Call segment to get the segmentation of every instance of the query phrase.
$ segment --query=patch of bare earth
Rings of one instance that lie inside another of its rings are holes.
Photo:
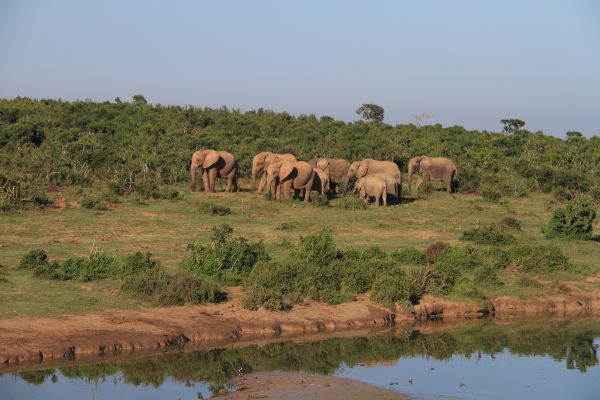
[[[408,398],[395,392],[371,386],[364,383],[349,379],[326,376],[284,372],[267,372],[240,376],[234,379],[238,391],[215,398],[225,400],[275,399],[298,400],[315,399],[348,400],[374,399],[389,400],[403,400]]]

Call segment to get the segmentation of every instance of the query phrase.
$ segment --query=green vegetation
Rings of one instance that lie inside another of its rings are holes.
[[[392,126],[382,122],[383,112],[374,105],[365,104],[358,111],[367,121],[348,123],[325,116],[305,115],[296,116],[260,109],[243,113],[237,110],[155,105],[136,99],[132,103],[48,100],[40,100],[18,97],[11,100],[0,99],[0,209],[7,210],[46,203],[34,193],[43,192],[48,185],[93,187],[107,190],[118,195],[136,193],[144,198],[169,199],[180,196],[165,186],[188,181],[189,158],[197,145],[228,150],[237,156],[243,177],[249,175],[251,157],[258,152],[267,149],[277,152],[294,152],[299,159],[307,160],[320,154],[352,160],[361,158],[394,159],[404,166],[412,156],[424,154],[449,157],[456,162],[460,179],[457,189],[461,192],[482,191],[487,184],[503,197],[536,192],[578,194],[599,192],[600,138],[570,137],[565,140],[526,130],[522,120],[505,120],[505,132],[469,131],[459,126],[445,128],[438,124],[419,127],[409,124]]]
[[[547,229],[545,233],[547,237],[562,236],[570,238],[579,238],[588,239],[592,237],[593,225],[596,215],[596,205],[591,199],[584,197],[578,197],[567,202],[563,208],[557,208],[554,212]]]
[[[231,214],[231,208],[226,206],[223,206],[209,202],[205,202],[200,205],[199,210],[201,212],[210,215],[223,216]]]
[[[461,236],[461,240],[472,241],[478,244],[495,245],[506,245],[514,243],[516,239],[511,235],[503,232],[496,226],[492,224],[488,225],[485,225],[465,231]]]

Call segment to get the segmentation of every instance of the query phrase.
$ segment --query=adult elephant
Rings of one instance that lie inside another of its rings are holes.
[[[391,161],[382,161],[370,159],[365,159],[361,161],[356,161],[351,164],[347,174],[349,179],[359,179],[366,176],[375,175],[383,176],[384,175],[388,176],[387,180],[392,179],[397,184],[393,191],[388,188],[387,194],[392,195],[401,201],[402,196],[402,175],[397,164]]]
[[[310,201],[310,194],[314,180],[314,171],[312,167],[309,163],[302,161],[291,162],[287,161],[278,161],[271,164],[267,169],[267,185],[269,192],[274,194],[276,199],[280,199],[282,189],[286,199],[289,199],[290,189],[294,189],[297,196],[303,188],[305,192],[304,199],[305,203]]]
[[[331,192],[335,193],[337,185],[341,184],[345,184],[345,193],[347,193],[348,183],[349,180],[348,173],[350,167],[350,163],[343,159],[316,157],[309,161],[309,164],[314,168],[319,168],[329,174],[329,183]]]
[[[224,151],[216,151],[212,149],[199,149],[192,155],[190,168],[191,178],[191,190],[195,192],[196,186],[196,174],[199,168],[202,170],[202,178],[205,192],[214,192],[214,184],[216,178],[227,179],[227,183],[226,192],[231,192],[235,187],[235,191],[239,191],[237,180],[238,167],[236,159],[231,153]]]
[[[263,173],[260,180],[258,189],[256,193],[260,193],[264,187],[267,179],[266,175],[266,171],[269,165],[273,162],[278,160],[294,162],[297,161],[294,155],[289,153],[285,153],[281,154],[265,151],[257,154],[253,157],[252,166],[252,189],[254,190],[256,187],[256,177],[259,173]]]
[[[453,181],[456,179],[457,167],[453,161],[444,157],[417,156],[410,159],[408,165],[409,188],[412,193],[412,178],[413,174],[418,173],[421,175],[422,181],[417,186],[417,190],[422,182],[435,181],[441,181],[446,187],[447,192],[451,194]]]

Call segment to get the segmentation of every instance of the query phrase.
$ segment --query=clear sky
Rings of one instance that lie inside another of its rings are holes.
[[[40,98],[111,100],[118,96],[124,100],[139,92],[153,103],[218,107],[223,105],[244,110],[261,107],[298,114],[325,114],[344,120],[357,120],[356,108],[367,101],[384,106],[388,124],[413,122],[412,114],[433,114],[427,123],[458,124],[470,129],[500,130],[499,119],[513,116],[527,121],[527,128],[561,136],[568,130],[577,130],[587,135],[600,135],[600,0],[518,0],[488,1],[471,0],[371,1],[334,0],[296,1],[277,0],[267,1],[168,1],[0,0],[0,97],[11,98],[18,95]]]

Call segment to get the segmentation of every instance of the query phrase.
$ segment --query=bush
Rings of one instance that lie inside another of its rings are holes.
[[[225,216],[231,214],[231,210],[230,207],[218,205],[213,203],[207,202],[203,203],[199,206],[199,211],[204,214],[220,216]]]
[[[559,208],[555,210],[545,233],[547,237],[552,237],[561,236],[571,238],[582,238],[587,239],[592,237],[593,225],[596,215],[596,208],[595,204],[591,199],[584,197],[580,197],[567,202],[563,208]]]
[[[395,267],[393,270],[383,272],[378,274],[373,283],[370,296],[373,301],[385,304],[390,306],[396,303],[413,304],[417,302],[419,297],[419,291],[415,284],[411,282],[405,271]]]
[[[363,210],[367,209],[366,204],[362,200],[355,196],[346,196],[339,199],[335,201],[334,206],[339,209],[348,210]]]
[[[441,242],[435,242],[428,247],[425,252],[427,259],[430,263],[434,263],[442,252],[449,246],[447,243]]]
[[[284,222],[275,227],[276,231],[277,230],[287,231],[295,229],[297,224],[296,223]]]
[[[436,265],[451,265],[462,271],[467,270],[472,270],[480,264],[474,249],[466,247],[447,247],[440,253],[435,262]]]
[[[503,284],[499,281],[497,275],[497,270],[489,265],[481,265],[474,269],[474,283],[481,285],[498,286]]]
[[[31,192],[31,202],[36,206],[40,208],[44,208],[52,204],[52,202],[43,191],[36,191],[38,190]]]
[[[399,251],[394,252],[391,256],[394,261],[404,264],[417,265],[425,265],[428,263],[428,259],[426,255],[422,252],[411,246],[408,246]]]
[[[567,258],[558,247],[551,245],[534,246],[528,245],[520,245],[511,249],[511,257],[519,270],[526,272],[546,272],[565,271],[572,268]]]
[[[502,232],[494,225],[484,225],[463,232],[460,240],[472,241],[478,244],[495,245],[506,245],[514,243],[516,239],[512,235]]]
[[[296,289],[296,283],[298,275],[298,264],[288,261],[280,263],[268,263],[263,261],[258,263],[252,270],[244,283],[244,293],[243,306],[248,309],[255,310],[262,306],[266,309],[272,311],[281,311],[291,308],[291,304],[298,300],[297,296],[292,296],[292,292]],[[297,297],[292,300],[291,297]]]
[[[42,249],[35,249],[37,250],[32,250],[24,255],[22,257],[19,264],[18,263],[17,269],[28,270],[32,271],[40,267],[42,267],[48,264],[48,257],[46,252]]]
[[[187,303],[198,304],[209,302],[215,303],[225,299],[225,294],[220,291],[218,285],[210,279],[204,276],[196,274],[194,275],[184,271],[178,271],[173,274],[168,273],[157,261],[151,259],[150,254],[137,253],[127,258],[125,265],[128,272],[123,278],[123,283],[121,287],[123,292],[144,297],[163,305],[179,305]]]
[[[182,268],[191,272],[212,277],[222,284],[229,285],[237,285],[248,275],[256,263],[260,261],[269,261],[270,257],[265,248],[263,242],[249,242],[245,237],[231,238],[233,230],[228,224],[214,226],[210,245],[195,243],[188,244],[188,255],[182,263]]]
[[[329,265],[332,261],[338,257],[338,252],[330,232],[324,228],[318,233],[312,234],[302,237],[297,245],[293,247],[290,253],[290,257],[320,266],[324,266]]]

